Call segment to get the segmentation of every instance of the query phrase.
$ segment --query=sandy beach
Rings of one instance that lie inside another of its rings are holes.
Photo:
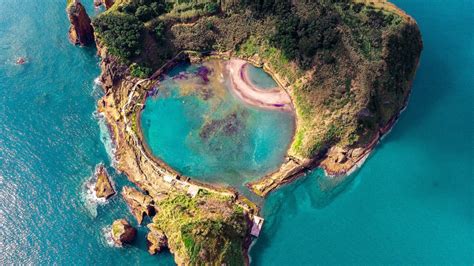
[[[285,90],[277,87],[270,89],[266,89],[264,90],[259,88],[250,81],[246,68],[248,62],[238,59],[233,59],[228,62],[226,67],[229,72],[229,74],[234,94],[247,104],[262,108],[286,111],[292,111],[293,109],[290,97]]]

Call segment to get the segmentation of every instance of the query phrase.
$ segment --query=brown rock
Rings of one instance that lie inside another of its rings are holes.
[[[336,158],[335,162],[338,163],[340,163],[341,164],[346,162],[347,160],[347,156],[345,154],[341,153],[339,153]]]
[[[67,6],[67,9],[66,9],[68,16],[71,25],[69,29],[69,38],[72,43],[76,45],[86,46],[94,43],[94,38],[93,29],[91,24],[91,20],[86,11],[84,7],[79,0],[73,0],[73,2]]]
[[[97,7],[101,6],[99,5],[104,5],[105,8],[108,9],[114,4],[114,0],[94,0],[94,5]]]
[[[116,193],[113,187],[106,169],[105,168],[103,164],[101,164],[96,167],[95,175],[97,179],[95,187],[95,192],[97,197],[99,198],[103,198],[107,199],[114,195]]]
[[[363,154],[364,150],[363,148],[356,148],[352,150],[351,155],[353,158],[357,158],[361,156]]]
[[[112,225],[112,238],[116,243],[120,245],[127,244],[131,244],[134,240],[136,236],[137,230],[130,225],[125,219],[118,219],[120,220],[115,220]]]
[[[156,225],[152,223],[147,226],[148,227],[150,231],[147,235],[148,250],[150,254],[155,255],[153,254],[160,253],[163,249],[167,248],[168,244],[167,238],[161,229],[159,229]]]
[[[130,187],[123,187],[122,195],[130,209],[132,213],[137,220],[137,222],[141,225],[144,215],[151,216],[155,214],[155,209],[153,205],[153,200],[151,196],[146,195],[135,189]]]

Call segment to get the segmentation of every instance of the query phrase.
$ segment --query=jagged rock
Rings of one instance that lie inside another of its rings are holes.
[[[147,226],[148,227],[150,231],[147,235],[148,250],[150,254],[155,255],[153,254],[159,253],[168,246],[168,242],[167,238],[161,229],[159,229],[156,225],[152,223]]]
[[[69,31],[69,39],[73,44],[82,46],[89,45],[94,43],[94,35],[90,17],[88,15],[84,7],[79,0],[73,0],[73,2],[68,5],[66,10],[68,15],[69,20],[71,24]]]
[[[110,178],[104,165],[102,164],[101,164],[96,167],[95,175],[97,179],[95,187],[95,192],[97,197],[99,198],[103,198],[107,199],[114,195],[116,193],[110,180]]]
[[[104,5],[105,8],[108,9],[114,4],[114,0],[94,0],[94,5],[97,7],[101,5]]]
[[[155,209],[153,205],[153,197],[146,195],[135,189],[130,187],[123,187],[122,195],[130,209],[135,218],[136,218],[138,223],[141,224],[143,219],[144,215],[151,216],[155,214]]]
[[[339,153],[336,158],[335,162],[338,163],[345,163],[347,160],[347,156],[344,154],[343,153]]]
[[[127,244],[131,244],[134,240],[136,236],[137,230],[133,227],[124,219],[118,219],[120,220],[115,220],[112,225],[112,237],[115,242],[120,245]]]
[[[356,148],[352,150],[351,155],[353,158],[357,158],[361,156],[363,154],[364,150],[363,148]]]

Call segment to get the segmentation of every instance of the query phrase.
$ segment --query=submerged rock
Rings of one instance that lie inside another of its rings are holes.
[[[155,255],[153,254],[159,253],[164,249],[168,247],[168,242],[167,238],[162,230],[158,228],[155,224],[150,224],[146,227],[148,227],[150,231],[147,235],[148,250],[150,254]]]
[[[135,218],[136,218],[138,223],[141,224],[143,219],[144,215],[150,216],[154,215],[155,211],[153,204],[153,197],[146,195],[135,189],[130,187],[123,187],[122,195],[130,209]]]
[[[134,240],[136,236],[137,230],[133,227],[124,219],[118,219],[120,220],[115,220],[112,225],[112,238],[117,244],[122,245],[127,244],[131,244]]]
[[[95,174],[97,179],[95,187],[95,192],[97,197],[99,198],[103,198],[107,199],[114,195],[116,193],[110,180],[110,178],[104,165],[100,164],[96,169]]]
[[[94,35],[90,17],[88,15],[84,7],[79,0],[73,0],[67,7],[66,11],[71,25],[69,29],[69,38],[72,43],[76,45],[86,46],[94,43]]]

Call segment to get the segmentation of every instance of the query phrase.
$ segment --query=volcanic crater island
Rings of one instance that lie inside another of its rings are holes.
[[[80,0],[68,0],[66,12],[70,22],[69,39],[75,45],[96,46],[101,62],[100,83],[104,93],[97,105],[98,112],[106,121],[113,143],[114,168],[125,174],[135,187],[125,185],[120,192],[137,222],[148,228],[147,240],[149,252],[154,255],[168,248],[178,265],[249,265],[248,249],[265,225],[258,208],[270,192],[318,167],[335,180],[341,180],[362,164],[384,134],[390,130],[407,103],[422,48],[421,35],[415,20],[394,5],[384,0],[296,0],[97,0],[93,3],[104,11],[91,20]],[[125,219],[110,221],[113,240],[120,245],[132,244],[137,230]],[[114,187],[103,166],[98,166],[96,188],[97,196],[107,198],[115,194]]]

